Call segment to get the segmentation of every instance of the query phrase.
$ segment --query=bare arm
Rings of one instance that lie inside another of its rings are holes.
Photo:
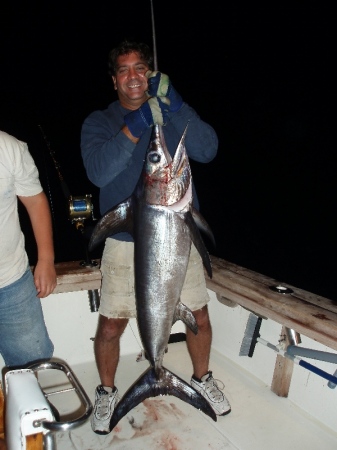
[[[37,246],[38,257],[37,258],[37,263],[34,272],[34,280],[38,295],[39,298],[43,298],[52,293],[56,286],[57,280],[54,262],[54,254],[53,237],[51,215],[48,201],[44,191],[36,195],[27,197],[19,196],[20,200],[26,208],[30,218]]]

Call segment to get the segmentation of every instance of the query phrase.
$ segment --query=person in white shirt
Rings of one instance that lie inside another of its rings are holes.
[[[49,359],[53,356],[54,346],[49,336],[45,323],[40,299],[46,297],[52,293],[56,286],[57,282],[54,260],[53,234],[50,207],[46,196],[41,185],[37,168],[26,144],[0,129],[0,352],[7,367],[22,367],[41,360]],[[28,257],[25,248],[25,238],[20,225],[18,209],[18,197],[28,212],[37,246],[37,261],[33,273],[30,267]]]

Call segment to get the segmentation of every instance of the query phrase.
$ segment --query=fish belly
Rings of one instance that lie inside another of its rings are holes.
[[[139,222],[138,232],[135,236],[135,285],[138,327],[146,355],[153,367],[160,368],[171,331],[177,304],[180,300],[180,296],[185,277],[190,254],[191,240],[188,229],[182,215],[163,208],[148,207],[142,212]]]

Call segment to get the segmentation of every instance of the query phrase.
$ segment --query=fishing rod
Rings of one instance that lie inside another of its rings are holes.
[[[83,196],[72,196],[68,186],[61,172],[61,166],[56,157],[56,153],[51,147],[49,140],[47,138],[41,125],[38,125],[39,128],[47,147],[57,173],[61,186],[62,191],[65,198],[68,203],[68,209],[69,219],[76,229],[81,232],[83,239],[85,236],[85,230],[84,221],[90,218],[94,221],[93,209],[92,196],[90,193]],[[90,310],[94,312],[98,311],[100,298],[99,297],[98,289],[88,291]],[[97,266],[97,262],[89,259],[87,243],[85,241],[85,260],[80,262],[80,266],[93,267]]]
[[[92,196],[90,193],[84,196],[72,196],[68,186],[61,172],[61,166],[56,157],[55,151],[51,148],[49,140],[47,138],[41,125],[38,125],[51,157],[58,176],[63,194],[68,203],[68,208],[69,218],[72,224],[74,224],[76,228],[83,233],[84,231],[84,221],[92,217],[93,220],[95,220],[93,216],[93,205],[91,200]]]
[[[154,68],[154,70],[158,70],[157,50],[156,41],[155,24],[154,13],[153,0],[150,0],[151,4],[151,17],[152,29],[153,47]]]
[[[41,125],[38,125],[40,131],[48,149],[50,155],[54,164],[61,186],[62,191],[66,199],[67,199],[71,196],[70,191],[61,173],[60,169],[61,167],[55,156],[55,151],[52,150],[50,144],[49,140],[47,138]]]

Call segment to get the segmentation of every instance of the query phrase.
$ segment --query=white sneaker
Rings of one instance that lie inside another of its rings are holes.
[[[202,377],[200,382],[193,377],[191,379],[191,386],[205,398],[211,406],[216,414],[217,415],[222,416],[227,414],[231,412],[231,407],[229,402],[223,393],[219,388],[217,382],[213,377],[211,370],[207,374]]]
[[[92,430],[96,433],[101,435],[110,433],[110,423],[111,419],[115,406],[118,402],[119,399],[117,387],[112,393],[112,388],[104,387],[102,385],[98,385],[95,391],[95,403],[91,419]]]

